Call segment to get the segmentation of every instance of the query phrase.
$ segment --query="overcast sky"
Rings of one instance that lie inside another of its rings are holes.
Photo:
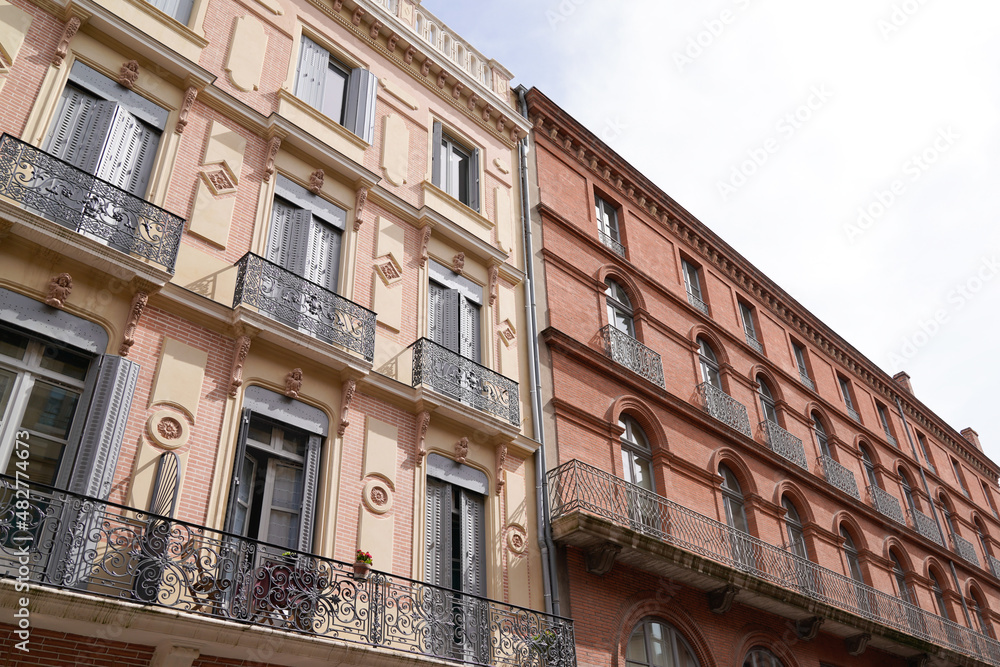
[[[425,6],[487,56],[495,58],[515,74],[515,83],[538,87],[886,372],[908,371],[917,396],[957,430],[973,426],[991,458],[1000,460],[997,390],[1000,362],[996,349],[1000,301],[1000,204],[1000,3],[983,0],[845,0],[833,4],[787,0],[728,0],[700,3],[667,0],[423,0]]]

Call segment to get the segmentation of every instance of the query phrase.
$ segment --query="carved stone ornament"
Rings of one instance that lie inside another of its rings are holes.
[[[206,175],[211,185],[217,193],[220,192],[233,189],[236,187],[225,170],[220,169],[216,171],[207,173]]]
[[[63,308],[65,302],[68,298],[73,288],[73,281],[70,273],[61,273],[52,277],[48,284],[48,291],[46,300],[46,304],[52,307],[59,308]]]
[[[498,132],[503,133],[505,128],[506,118],[502,115],[497,118],[496,128]]]
[[[728,584],[721,588],[708,592],[708,601],[710,612],[717,614],[724,614],[730,610],[737,594],[739,590],[734,584]]]
[[[237,395],[239,387],[243,384],[243,373],[244,365],[248,355],[251,344],[251,336],[243,335],[236,340],[230,376],[230,385],[229,394],[231,398]]]
[[[508,548],[515,554],[520,555],[524,553],[527,547],[527,540],[525,530],[520,526],[516,525],[508,526],[507,537]]]
[[[148,302],[148,293],[141,291],[137,291],[133,297],[130,308],[129,315],[124,328],[122,340],[119,351],[119,356],[127,357],[130,349],[135,342],[134,338],[138,323],[145,308]]]
[[[473,92],[468,99],[467,103],[469,111],[475,111],[476,106],[479,99],[477,95]]]
[[[268,143],[266,159],[264,169],[263,178],[264,182],[269,182],[270,178],[273,174],[275,170],[275,160],[281,144],[281,139],[276,136],[270,139]]]
[[[468,438],[463,436],[455,444],[455,454],[456,460],[460,463],[465,463],[467,459],[469,450],[469,443]]]
[[[494,109],[491,104],[487,104],[483,109],[482,116],[484,121],[489,122]]]
[[[313,194],[318,195],[322,190],[325,178],[325,172],[321,169],[317,169],[310,175],[309,186],[308,188]]]
[[[198,90],[192,86],[187,89],[178,114],[178,120],[175,126],[175,133],[182,134],[187,124],[189,114],[197,96]]]
[[[73,15],[66,23],[62,35],[55,52],[52,63],[54,67],[60,67],[68,52],[69,44],[81,26],[81,19]]]
[[[453,87],[452,94],[455,99],[459,99],[464,89],[464,85],[458,81]]]
[[[138,79],[139,65],[136,60],[130,60],[123,63],[120,69],[118,81],[119,84],[128,89],[132,89]]]
[[[489,283],[488,287],[489,297],[489,303],[492,307],[497,299],[499,283],[499,268],[496,264],[489,266]]]
[[[515,127],[511,129],[510,134],[511,141],[516,143],[522,140],[526,135],[523,135],[520,129]]]
[[[404,55],[404,60],[407,64],[411,64],[414,56],[416,52],[415,46],[410,45]]]
[[[366,481],[362,490],[362,500],[367,509],[374,514],[381,515],[386,513],[392,509],[393,501],[393,489],[389,485],[386,480],[378,477],[372,477]]]
[[[440,89],[444,88],[447,81],[447,72],[443,69],[439,72],[437,80],[437,84]]]
[[[420,252],[420,266],[424,267],[427,261],[429,254],[429,243],[431,236],[431,226],[424,226],[422,234]]]
[[[590,573],[600,576],[604,575],[611,571],[617,556],[621,550],[620,546],[609,543],[604,544],[587,550],[585,554],[585,564],[586,570]]]
[[[352,22],[355,26],[359,26],[361,23],[361,21],[366,12],[360,5],[355,10],[352,16]]]
[[[377,40],[382,24],[376,20],[370,26],[369,34],[372,40]]]
[[[172,450],[180,448],[187,444],[191,432],[186,419],[180,415],[168,410],[159,410],[151,415],[147,421],[147,433],[153,444],[163,449]]]
[[[452,271],[457,274],[462,275],[464,269],[465,261],[465,257],[464,252],[459,252],[454,256],[453,260]]]
[[[867,633],[863,633],[851,636],[844,639],[845,648],[849,655],[856,657],[864,653],[871,638],[871,635]]]
[[[496,452],[496,486],[498,495],[500,494],[505,484],[505,475],[504,466],[506,461],[508,450],[508,445],[504,443],[498,446]]]
[[[422,457],[426,455],[427,453],[425,442],[430,420],[430,412],[424,411],[418,415],[417,436],[418,455]]]
[[[354,220],[354,231],[358,231],[363,223],[362,216],[368,198],[369,190],[362,187],[357,190],[356,195],[356,200]]]
[[[156,427],[159,435],[164,439],[170,441],[175,440],[180,438],[182,433],[182,428],[180,423],[175,417],[166,417],[159,422]]]
[[[344,382],[342,389],[342,403],[340,417],[340,421],[338,427],[338,435],[342,437],[350,423],[348,419],[349,409],[356,390],[356,380],[352,378]]]
[[[399,36],[393,32],[389,37],[387,41],[387,47],[390,53],[394,52]]]
[[[824,619],[818,616],[809,617],[807,618],[796,620],[796,631],[798,638],[807,641],[811,641],[817,636]]]
[[[342,10],[343,0],[333,0],[333,4],[332,7],[334,11],[338,13]]]
[[[434,63],[431,59],[425,58],[421,66],[421,74],[425,77],[429,75],[430,70]]]
[[[301,368],[294,368],[284,378],[285,389],[284,396],[291,398],[297,398],[301,389],[303,378],[303,373]]]

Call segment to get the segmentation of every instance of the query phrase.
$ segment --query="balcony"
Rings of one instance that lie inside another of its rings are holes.
[[[704,409],[713,417],[749,438],[753,438],[746,407],[728,395],[721,389],[709,383],[705,382],[697,386],[697,390],[703,402]]]
[[[337,294],[255,254],[247,253],[236,263],[237,273],[233,306],[252,306],[267,317],[309,334],[316,339],[339,345],[371,362],[374,355],[376,316],[374,312],[342,297]]]
[[[860,415],[853,407],[847,406],[847,410],[850,417],[856,422],[861,423],[861,419]]]
[[[940,646],[956,654],[1000,666],[1000,643],[988,637],[768,543],[627,482],[593,466],[574,459],[547,473],[553,536],[557,541],[587,550],[609,545],[618,562],[676,579],[703,590],[713,591],[728,583],[737,585],[737,601],[794,619],[802,618],[804,610],[825,619],[823,630],[850,638],[866,631],[872,635],[871,645],[904,656],[914,655],[913,639],[900,638],[900,634]]]
[[[693,306],[707,316],[709,315],[709,310],[708,306],[699,295],[697,295],[690,291],[688,291],[687,296],[689,304]]]
[[[994,576],[1000,579],[1000,559],[998,559],[992,555],[988,555],[988,559],[990,567],[990,569]]]
[[[826,481],[839,490],[859,500],[860,496],[854,473],[840,464],[828,455],[822,455],[818,458],[818,462],[823,470]]]
[[[772,451],[804,469],[809,470],[802,440],[793,435],[769,419],[759,423],[760,429],[765,433],[768,445]]]
[[[20,569],[34,585],[65,589],[144,606],[153,615],[164,609],[163,623],[179,621],[174,612],[268,628],[332,641],[352,643],[400,652],[401,656],[423,655],[455,663],[573,667],[576,663],[572,621],[382,572],[371,572],[365,579],[355,576],[352,564],[295,551],[119,505],[46,487],[18,485],[9,477],[0,477],[0,574],[10,577]],[[23,508],[23,492],[30,492],[27,510]],[[29,553],[25,564],[22,547]]]
[[[968,562],[980,568],[980,565],[977,554],[973,543],[956,534],[951,535],[953,551]]]
[[[878,512],[899,523],[905,525],[905,518],[899,500],[883,489],[876,486],[868,486],[867,490],[872,503]]]
[[[915,529],[919,534],[928,539],[943,547],[944,543],[938,527],[934,519],[914,508],[908,512]]]
[[[764,354],[763,346],[760,341],[749,333],[745,333],[745,339],[747,344],[760,354]]]
[[[619,330],[611,325],[605,325],[600,331],[601,337],[604,342],[606,353],[612,360],[660,387],[664,387],[664,377],[660,355],[656,353],[626,333]]]
[[[813,381],[809,376],[807,372],[800,368],[800,379],[801,383],[811,390],[815,391],[815,385]]]
[[[4,133],[0,139],[0,195],[15,202],[35,214],[130,256],[139,257],[159,265],[173,273],[185,220],[14,137]]]
[[[896,440],[889,430],[885,429],[884,433],[887,441],[890,445],[894,446],[898,446]]]
[[[625,259],[625,246],[609,235],[599,230],[600,239],[603,245],[613,251],[617,255]]]
[[[425,385],[468,406],[489,414],[516,427],[520,426],[518,383],[427,338],[421,338],[410,346],[409,350],[412,354],[412,369],[411,386]]]

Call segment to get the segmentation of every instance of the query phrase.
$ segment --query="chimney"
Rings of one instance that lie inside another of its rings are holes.
[[[905,389],[908,393],[913,394],[912,386],[910,381],[910,377],[905,371],[901,371],[893,376],[893,380]]]
[[[962,430],[961,435],[969,442],[975,446],[978,450],[982,451],[982,447],[979,440],[977,432],[970,427]]]

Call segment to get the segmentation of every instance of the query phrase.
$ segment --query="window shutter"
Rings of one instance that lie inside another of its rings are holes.
[[[477,362],[481,362],[480,329],[480,307],[465,298],[459,298],[460,314],[460,354],[464,357]]]
[[[312,540],[317,488],[322,440],[321,435],[311,434],[308,441],[305,459],[303,482],[303,492],[297,550],[310,554],[312,548]]]
[[[479,160],[480,152],[477,147],[471,151],[471,156],[468,162],[469,174],[469,207],[478,212],[481,212],[480,201],[480,179]]]
[[[374,133],[376,99],[378,80],[376,76],[371,72],[362,68],[356,68],[351,71],[348,81],[346,109],[344,126],[370,144],[373,143]]]
[[[45,150],[54,156],[67,161],[77,167],[83,156],[83,145],[86,138],[90,135],[89,126],[95,120],[94,110],[101,100],[88,92],[68,84],[63,92],[56,118],[49,136]]]
[[[267,249],[267,259],[283,267],[288,266],[289,255],[292,244],[292,237],[294,230],[293,219],[296,209],[282,200],[275,198],[272,207],[272,216]]]
[[[439,343],[449,350],[458,354],[462,354],[461,341],[461,326],[460,307],[463,300],[459,291],[454,289],[442,290],[440,316],[439,322],[440,338]]]
[[[241,478],[241,473],[246,450],[246,444],[251,414],[251,409],[244,408],[241,413],[241,417],[236,447],[232,477],[227,504],[227,511],[223,529],[227,532],[234,532],[234,523],[236,512],[236,500],[240,485],[244,482]],[[248,479],[244,481],[249,483]]]
[[[313,107],[322,111],[326,73],[330,58],[329,52],[303,34],[300,51],[295,94],[306,103]]]
[[[144,197],[159,140],[159,134],[147,127],[131,114],[119,107],[115,111],[113,118],[99,163],[96,168],[95,175],[139,197]]]
[[[192,10],[193,0],[150,0],[150,4],[181,23],[187,25]]]
[[[484,569],[484,563],[486,551],[485,538],[485,505],[483,496],[463,489],[460,493],[460,506],[462,521],[462,543],[461,548],[462,570],[462,588],[463,592],[480,596],[486,596],[486,585]]]
[[[289,239],[287,262],[284,266],[297,275],[305,277],[305,272],[308,252],[309,236],[312,224],[312,213],[305,209],[294,209],[291,216],[291,232]]]
[[[98,498],[106,498],[110,492],[132,400],[140,369],[138,364],[120,356],[105,355],[102,359],[93,395],[87,413],[87,420],[83,428],[79,449],[69,483],[69,490]]]
[[[432,131],[432,184],[439,188],[443,187],[441,172],[443,165],[442,145],[443,135],[442,124],[434,121]]]
[[[451,532],[452,502],[452,487],[449,483],[427,477],[427,496],[425,530],[425,579],[427,583],[451,588],[451,563],[452,555]]]
[[[305,277],[309,280],[331,291],[336,292],[338,282],[341,236],[340,231],[330,225],[325,223],[315,216],[310,216],[309,229],[310,238],[308,244]]]
[[[83,171],[95,175],[98,167],[117,107],[115,102],[95,100],[91,103],[75,109],[75,117],[69,121],[74,125],[69,132],[68,141],[60,157]]]

